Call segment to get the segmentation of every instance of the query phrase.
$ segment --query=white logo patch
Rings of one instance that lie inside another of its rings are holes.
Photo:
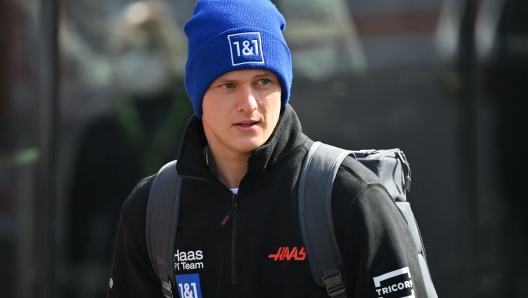
[[[203,269],[205,265],[201,261],[203,258],[203,252],[200,250],[194,251],[190,251],[186,252],[177,250],[174,256],[174,270],[184,270]]]
[[[232,34],[227,36],[229,41],[231,56],[232,65],[234,66],[242,64],[251,63],[264,63],[264,58],[262,50],[262,44],[261,37],[259,32],[247,32],[243,33]]]
[[[109,288],[112,289],[113,289],[113,280],[114,279],[110,278],[109,283]]]
[[[377,294],[379,298],[387,297],[387,295],[391,297],[410,298],[415,298],[414,294],[413,285],[409,268],[408,267],[404,267],[373,278],[376,289]]]

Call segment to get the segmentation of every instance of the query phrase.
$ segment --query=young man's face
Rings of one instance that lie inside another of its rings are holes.
[[[210,147],[217,153],[233,156],[237,154],[248,154],[266,142],[272,133],[278,121],[281,107],[281,86],[275,74],[269,71],[249,69],[229,72],[221,76],[214,81],[204,95],[202,106],[203,111],[202,118],[205,133]]]

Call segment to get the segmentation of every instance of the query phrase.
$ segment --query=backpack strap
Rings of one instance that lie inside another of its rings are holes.
[[[438,298],[430,273],[428,265],[427,265],[425,249],[422,240],[421,235],[409,202],[396,202],[397,207],[398,207],[406,220],[416,246],[420,268],[421,274],[423,279],[427,294],[426,298]]]
[[[168,298],[172,298],[175,284],[175,279],[172,262],[173,258],[179,212],[182,183],[183,179],[179,177],[176,168],[176,161],[172,161],[161,168],[155,177],[151,187],[148,201],[146,219],[146,241],[149,257],[157,275],[160,279],[164,296]]]
[[[298,209],[301,232],[313,277],[316,283],[326,288],[327,292],[330,297],[346,298],[345,290],[341,272],[343,265],[341,255],[336,240],[333,223],[331,203],[332,192],[334,180],[340,165],[344,158],[352,152],[318,142],[315,142],[306,155],[301,174],[299,184]]]

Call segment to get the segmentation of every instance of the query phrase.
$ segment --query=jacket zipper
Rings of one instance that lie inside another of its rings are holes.
[[[236,250],[237,230],[236,225],[237,227],[237,216],[239,208],[238,203],[238,194],[232,194],[232,207],[230,211],[226,215],[222,221],[220,226],[224,227],[232,216],[232,227],[231,250],[231,276],[232,284],[236,284],[237,282]],[[229,191],[223,184],[207,179],[205,179],[193,176],[181,175],[181,177],[200,181],[220,185],[225,188]]]
[[[232,198],[233,207],[232,210],[232,215],[233,219],[232,223],[232,227],[231,250],[231,276],[232,284],[236,284],[237,282],[237,273],[236,254],[237,232],[237,216],[239,207],[238,206],[238,195],[233,193]]]
[[[232,218],[232,226],[231,249],[231,278],[232,284],[236,284],[237,282],[236,250],[237,236],[237,216],[239,208],[238,203],[238,194],[232,194],[232,207],[231,209],[220,223],[222,227],[225,227],[230,218]]]

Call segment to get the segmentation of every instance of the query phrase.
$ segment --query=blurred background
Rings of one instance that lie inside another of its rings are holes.
[[[285,35],[293,55],[294,77],[291,101],[301,120],[305,133],[313,139],[352,149],[402,148],[412,167],[412,190],[408,196],[421,230],[433,281],[440,297],[528,297],[528,200],[525,189],[528,176],[528,0],[273,0],[288,21]],[[182,26],[191,15],[196,0],[159,1],[99,0],[6,0],[0,2],[0,224],[0,297],[105,297],[113,246],[121,205],[140,178],[154,174],[161,165],[177,156],[182,129],[192,110],[182,85],[187,48]]]

